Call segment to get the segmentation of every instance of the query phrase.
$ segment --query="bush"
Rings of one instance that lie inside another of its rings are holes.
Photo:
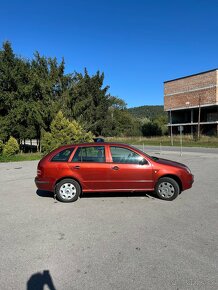
[[[4,144],[2,140],[0,140],[0,153],[1,155],[4,148]]]
[[[11,156],[17,154],[19,151],[19,145],[17,141],[14,137],[11,136],[8,141],[5,145],[3,149],[3,155],[7,156]]]

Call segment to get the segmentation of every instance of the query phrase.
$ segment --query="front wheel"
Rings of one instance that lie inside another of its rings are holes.
[[[77,200],[81,192],[81,190],[80,186],[78,182],[72,179],[63,179],[56,185],[55,192],[58,200],[64,202],[73,202]]]
[[[173,179],[169,177],[163,177],[159,179],[155,187],[155,192],[159,198],[164,200],[171,201],[175,199],[179,194],[180,192],[180,188],[177,182]]]

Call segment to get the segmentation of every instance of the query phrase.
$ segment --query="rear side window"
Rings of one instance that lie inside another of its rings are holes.
[[[101,163],[105,162],[105,150],[104,146],[92,146],[88,147],[79,147],[76,152],[72,160],[72,162],[94,162]]]
[[[66,162],[68,161],[70,156],[74,149],[75,148],[70,148],[66,149],[63,149],[65,150],[61,151],[57,154],[50,160],[53,162]]]

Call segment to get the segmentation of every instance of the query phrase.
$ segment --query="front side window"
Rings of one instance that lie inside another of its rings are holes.
[[[62,151],[61,151],[57,154],[50,160],[53,162],[66,162],[68,161],[70,156],[74,149],[75,148],[70,148],[66,149]]]
[[[131,150],[126,148],[114,146],[111,146],[110,149],[112,157],[113,163],[133,164],[139,164],[143,159],[143,157]]]
[[[104,146],[92,146],[88,147],[79,147],[76,152],[72,160],[72,162],[96,162],[101,163],[105,162],[105,150]]]

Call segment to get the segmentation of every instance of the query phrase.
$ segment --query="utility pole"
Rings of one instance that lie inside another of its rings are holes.
[[[201,98],[199,95],[199,103],[198,118],[198,141],[200,138],[200,126],[201,112]]]
[[[173,138],[172,125],[172,116],[171,107],[170,110],[170,132],[171,142],[171,146],[173,146]]]
[[[182,137],[183,128],[184,130],[183,126],[180,125],[179,127],[180,135],[180,156],[182,156],[182,148],[183,144],[182,139],[183,135]]]

